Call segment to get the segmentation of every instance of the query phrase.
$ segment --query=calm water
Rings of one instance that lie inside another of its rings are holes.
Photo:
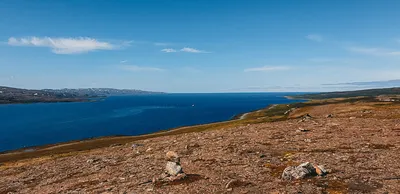
[[[50,103],[7,105],[0,105],[0,151],[4,151],[26,147],[104,136],[117,135],[137,135],[155,132],[160,130],[182,126],[207,123],[219,121],[228,120],[238,114],[262,108],[272,104],[294,102],[283,97],[289,93],[240,93],[238,94],[164,94],[154,95],[120,96],[110,97],[100,101],[92,102],[68,103]]]

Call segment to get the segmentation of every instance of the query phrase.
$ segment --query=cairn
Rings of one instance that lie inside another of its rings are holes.
[[[315,165],[309,162],[305,162],[296,167],[297,166],[290,166],[284,169],[283,173],[282,174],[282,179],[285,180],[293,180],[302,179],[306,177],[314,176],[318,175],[319,176],[323,176],[327,174],[327,172],[323,166]]]
[[[168,151],[166,154],[167,163],[165,168],[165,172],[164,179],[168,179],[170,181],[178,180],[182,179],[186,177],[186,174],[184,173],[180,163],[180,158],[177,153],[172,151]]]

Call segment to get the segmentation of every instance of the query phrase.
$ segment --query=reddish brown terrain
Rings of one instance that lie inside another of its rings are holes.
[[[345,102],[341,103],[313,106],[294,109],[284,121],[262,122],[255,124],[228,125],[217,130],[211,130],[151,138],[102,148],[23,160],[4,162],[0,167],[0,193],[333,193],[400,193],[400,102]],[[314,176],[299,180],[287,181],[281,179],[282,172],[288,166],[297,165],[304,162],[324,165],[328,172],[327,176]],[[156,181],[164,171],[166,163],[165,154],[169,151],[175,151],[181,158],[181,165],[187,176],[183,180],[167,181]],[[311,117],[304,117],[308,113]]]

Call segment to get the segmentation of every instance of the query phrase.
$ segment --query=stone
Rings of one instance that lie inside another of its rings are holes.
[[[310,143],[313,141],[310,139],[304,139],[305,142]]]
[[[329,114],[325,117],[328,118],[333,118],[333,114]]]
[[[140,147],[138,146],[143,146],[143,144],[132,144],[131,147],[133,149]]]
[[[299,128],[298,132],[309,132],[310,130],[309,129]]]
[[[233,188],[236,183],[239,181],[237,180],[233,179],[235,180],[230,180],[226,185],[225,187],[226,189]]]
[[[86,162],[90,164],[95,163],[101,160],[97,158],[91,158],[86,161]]]
[[[181,173],[183,173],[182,168],[180,165],[174,162],[168,161],[166,165],[166,168],[165,169],[167,173],[171,176],[176,176]]]
[[[316,172],[319,176],[323,176],[327,174],[327,170],[323,167],[325,166],[320,165],[322,166],[316,165],[314,165],[315,170]]]
[[[292,166],[290,166],[284,169],[282,176],[282,179],[287,180],[295,180],[302,179],[308,176],[311,176],[316,174],[314,166],[310,163],[309,162],[305,162],[296,167]]]
[[[175,162],[178,163],[180,162],[180,158],[177,153],[172,151],[169,151],[166,153],[166,157],[167,161]]]

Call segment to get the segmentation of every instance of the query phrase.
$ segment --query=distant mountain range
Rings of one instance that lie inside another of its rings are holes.
[[[35,90],[15,88],[10,87],[0,86],[0,104],[26,103],[45,102],[69,102],[88,101],[90,98],[103,97],[115,95],[126,95],[149,94],[156,94],[162,92],[155,92],[139,90],[129,89],[98,88],[76,89],[49,89]]]

